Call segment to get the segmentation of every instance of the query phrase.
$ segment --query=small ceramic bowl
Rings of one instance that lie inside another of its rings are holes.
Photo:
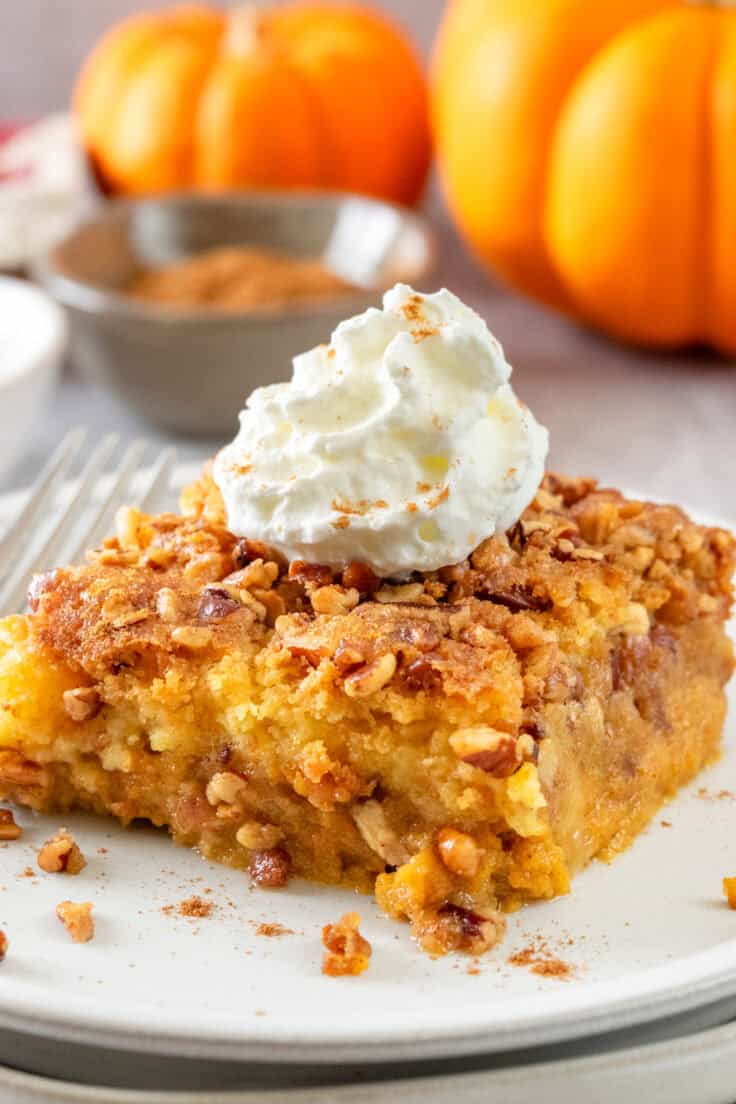
[[[381,292],[398,281],[421,285],[434,261],[434,241],[424,219],[412,212],[369,198],[331,193],[250,193],[236,196],[176,196],[110,203],[47,254],[35,273],[70,314],[75,359],[89,377],[110,387],[139,413],[166,429],[181,433],[221,437],[235,432],[238,413],[252,388],[289,378],[293,356],[328,340],[339,321],[378,303]],[[321,256],[327,265],[361,290],[320,302],[231,314],[163,306],[130,298],[122,291],[141,268],[157,267],[218,245],[253,244],[300,256]]]
[[[67,345],[67,326],[63,311],[43,291],[24,280],[0,275],[0,443],[0,478],[12,468],[22,454],[24,443],[29,439],[56,382]]]

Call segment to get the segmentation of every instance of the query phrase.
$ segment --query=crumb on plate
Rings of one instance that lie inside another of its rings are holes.
[[[295,934],[294,930],[287,927],[277,922],[263,922],[256,925],[255,934],[259,936],[270,937],[278,937]]]
[[[322,941],[327,953],[323,956],[322,973],[333,977],[344,976],[357,976],[364,972],[368,967],[372,951],[371,945],[359,932],[360,915],[355,912],[348,912],[335,924],[328,924],[322,928]]]
[[[39,868],[48,873],[62,873],[72,875],[77,875],[84,869],[87,863],[85,858],[73,837],[65,828],[61,828],[55,835],[46,841],[38,852],[37,860]]]
[[[67,900],[58,904],[56,908],[56,915],[63,924],[73,940],[78,943],[90,942],[94,936],[94,921],[92,916],[93,904],[89,902],[77,903]]]
[[[190,918],[208,918],[212,913],[214,909],[213,903],[205,900],[198,895],[194,895],[189,898],[182,900],[178,906],[178,911],[179,915]]]
[[[4,960],[6,956],[9,944],[7,937],[4,932],[0,929],[0,963]]]
[[[531,972],[539,976],[566,979],[572,975],[573,969],[570,965],[554,955],[550,954],[544,942],[537,945],[531,944],[507,958],[510,965],[525,967],[529,968]]]

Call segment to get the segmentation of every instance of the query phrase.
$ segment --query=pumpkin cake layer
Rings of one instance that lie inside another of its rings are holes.
[[[207,474],[184,494],[182,516],[121,512],[117,536],[89,555],[89,564],[49,572],[32,586],[30,615],[0,622],[0,795],[44,812],[86,808],[129,822],[144,817],[213,859],[247,870],[260,886],[283,886],[291,875],[374,893],[386,913],[409,920],[426,950],[483,952],[500,938],[507,909],[567,892],[570,876],[596,856],[608,858],[628,845],[667,798],[717,756],[733,655],[725,630],[730,605],[735,541],[723,530],[696,527],[678,508],[631,501],[592,482],[549,476],[515,528],[484,542],[467,561],[396,585],[379,580],[364,565],[352,564],[340,576],[319,565],[286,564],[261,544],[233,537],[225,527],[220,496]]]

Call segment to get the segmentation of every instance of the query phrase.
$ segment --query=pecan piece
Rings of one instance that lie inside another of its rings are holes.
[[[270,888],[279,888],[285,886],[288,882],[291,865],[291,857],[283,847],[277,847],[254,852],[250,857],[249,872],[254,883],[261,887]]]
[[[438,910],[441,916],[450,917],[457,922],[463,937],[470,941],[482,940],[485,944],[484,950],[497,941],[497,914],[486,915],[481,912],[458,906],[451,903],[447,903]],[[487,940],[489,935],[493,936],[492,941]]]
[[[11,809],[2,808],[0,811],[0,841],[11,841],[20,838],[22,834],[22,829],[15,821],[13,813]]]
[[[257,822],[253,820],[244,822],[236,833],[236,841],[247,850],[262,852],[274,849],[283,838],[284,833],[277,825]]]
[[[395,585],[383,585],[374,595],[374,600],[382,604],[394,604],[415,603],[424,594],[424,584],[418,582],[414,583],[410,583]]]
[[[324,649],[320,647],[310,647],[297,644],[292,644],[286,643],[286,647],[292,657],[305,660],[312,668],[317,668],[325,657],[326,653]]]
[[[352,673],[345,678],[344,685],[345,693],[350,697],[356,698],[369,696],[383,688],[392,679],[397,667],[397,661],[394,653],[386,653]]]
[[[485,726],[477,726],[458,730],[450,736],[449,741],[451,748],[462,761],[481,770],[495,778],[501,779],[509,777],[526,761],[535,761],[538,755],[538,748],[532,736],[523,732],[517,736]]]
[[[344,587],[357,590],[362,594],[372,594],[379,588],[381,581],[378,575],[366,564],[359,561],[353,561],[344,569],[342,580]]]
[[[273,559],[270,549],[263,542],[242,538],[236,542],[232,552],[232,561],[237,570],[244,568],[253,561],[259,560]]]
[[[395,867],[402,865],[410,859],[409,853],[387,821],[383,807],[379,801],[371,799],[357,805],[351,810],[353,819],[365,843],[389,865]]]
[[[174,623],[182,619],[184,612],[184,607],[181,598],[172,588],[166,587],[162,587],[158,592],[156,596],[156,611],[161,619],[165,622],[170,623]]]
[[[360,915],[354,911],[344,915],[338,923],[325,925],[322,932],[322,941],[326,951],[323,958],[322,973],[333,977],[344,976],[358,976],[367,969],[372,952],[371,944],[359,932]]]
[[[74,722],[81,723],[94,718],[100,711],[102,707],[102,701],[98,690],[94,687],[78,687],[64,692],[63,697],[64,710]]]
[[[75,903],[67,899],[56,906],[56,914],[73,940],[78,943],[83,943],[92,940],[94,933],[94,921],[92,915],[93,906],[92,902]]]
[[[506,924],[503,915],[495,910],[462,907],[448,901],[437,910],[426,914],[414,923],[423,948],[432,954],[443,954],[449,951],[460,951],[475,955],[479,955],[495,946],[503,936]]]
[[[335,616],[343,615],[349,612],[357,606],[360,598],[359,592],[354,588],[346,590],[333,584],[316,588],[311,593],[311,604],[316,613]]]
[[[197,617],[201,621],[221,620],[242,608],[241,603],[226,590],[218,587],[209,587],[204,590],[198,606]]]
[[[0,781],[12,786],[29,787],[45,787],[48,782],[48,772],[39,764],[25,758],[20,752],[10,749],[0,750]]]
[[[446,827],[440,830],[436,838],[437,848],[443,863],[451,872],[461,877],[474,877],[477,873],[480,865],[481,851],[473,837],[450,827]]]
[[[442,684],[442,677],[440,671],[434,667],[427,657],[420,657],[401,670],[401,683],[408,690],[412,692],[423,691],[427,693],[431,693],[439,689]]]
[[[341,674],[345,675],[359,667],[367,661],[368,655],[364,645],[361,643],[355,643],[344,639],[339,642],[333,657],[333,662]]]
[[[74,839],[65,829],[60,829],[55,836],[47,840],[38,852],[37,859],[39,868],[48,873],[62,873],[70,875],[78,875],[87,864],[86,860]]]
[[[501,605],[513,612],[525,610],[544,612],[552,608],[552,602],[548,597],[536,595],[529,586],[514,584],[509,587],[500,589],[482,588],[480,593],[489,599],[492,603]]]
[[[196,651],[206,648],[212,641],[212,630],[203,626],[200,627],[196,626],[183,625],[174,627],[171,633],[171,638],[174,643],[183,647]]]
[[[234,772],[227,771],[214,773],[206,788],[206,797],[209,804],[215,806],[221,803],[232,805],[236,804],[243,795],[247,787],[247,782],[242,776]]]
[[[333,572],[327,565],[311,564],[296,560],[291,563],[288,572],[288,578],[300,583],[308,590],[329,585],[333,582]]]

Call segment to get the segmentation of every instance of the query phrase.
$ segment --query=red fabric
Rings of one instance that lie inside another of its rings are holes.
[[[27,123],[19,122],[0,121],[0,143],[4,142],[28,124]]]
[[[14,135],[23,129],[29,123],[14,121],[16,122],[0,121],[0,146]],[[31,175],[32,170],[30,166],[26,169],[20,168],[11,173],[0,171],[0,184],[9,180],[18,180]]]

